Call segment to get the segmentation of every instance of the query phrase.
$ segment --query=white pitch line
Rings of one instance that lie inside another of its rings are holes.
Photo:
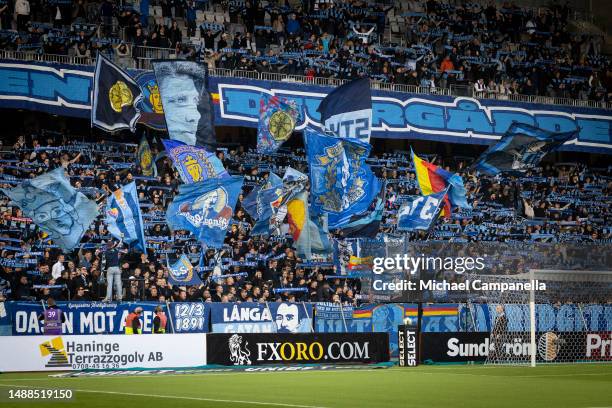
[[[243,404],[286,407],[297,408],[324,408],[326,407],[316,406],[271,402],[246,401],[240,400],[217,399],[197,397],[163,395],[134,393],[111,391],[91,390],[81,389],[72,389],[72,391],[86,393],[92,393],[112,395],[134,396],[141,397],[146,397],[166,399],[172,399],[187,400],[200,401],[224,403]],[[44,388],[42,387],[38,387],[14,384],[0,384],[0,386],[5,387],[30,388]]]

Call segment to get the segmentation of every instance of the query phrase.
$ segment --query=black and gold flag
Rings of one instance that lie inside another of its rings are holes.
[[[94,81],[94,89],[91,116],[92,125],[110,132],[129,128],[133,133],[141,112],[136,107],[142,97],[142,92],[137,82],[124,71],[102,55],[98,53]]]

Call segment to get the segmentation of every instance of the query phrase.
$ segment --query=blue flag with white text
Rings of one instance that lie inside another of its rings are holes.
[[[444,204],[444,198],[448,190],[448,188],[440,192],[424,196],[419,196],[410,201],[403,203],[398,212],[397,221],[397,229],[401,231],[428,230],[434,221],[437,219]]]
[[[330,229],[340,228],[348,223],[353,215],[361,214],[368,210],[369,206],[380,191],[380,183],[365,161],[370,152],[371,146],[367,143],[354,139],[341,139],[324,135],[310,129],[306,129],[304,135],[310,171],[311,192],[312,196],[311,204],[318,212],[324,212],[328,214],[328,225]]]
[[[168,276],[168,283],[172,285],[181,286],[197,286],[203,283],[189,259],[185,254],[182,254],[180,258],[176,262],[171,265],[167,263],[169,273]]]
[[[220,159],[213,153],[208,151],[204,148],[190,145],[174,140],[167,140],[161,139],[166,149],[168,157],[170,157],[184,183],[192,183],[205,180],[209,178],[225,178],[229,176]]]
[[[372,102],[370,84],[369,78],[360,78],[336,88],[321,101],[317,110],[321,115],[321,122],[324,126],[326,130],[330,131],[338,137],[343,138],[355,138],[365,142],[369,142],[371,133],[372,113]]]
[[[218,248],[222,246],[229,225],[233,215],[235,206],[243,184],[244,178],[240,176],[232,176],[224,179],[212,178],[198,182],[180,185],[178,194],[168,208],[166,217],[169,226],[174,230],[187,230],[194,234],[198,240],[209,247]]]
[[[106,221],[109,232],[112,236],[125,242],[144,252],[146,248],[142,218],[135,181],[130,183],[115,191],[108,197],[106,209]]]

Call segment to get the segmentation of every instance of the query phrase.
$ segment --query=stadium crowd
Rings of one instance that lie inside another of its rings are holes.
[[[310,0],[293,7],[284,2],[232,0],[228,1],[158,0],[136,4],[79,0],[3,0],[0,4],[0,49],[94,58],[100,52],[108,53],[124,66],[138,65],[153,58],[172,56],[206,62],[209,67],[303,76],[347,79],[366,74],[380,82],[419,86],[425,89],[452,88],[480,97],[517,94],[548,96],[605,102],[610,101],[612,89],[612,67],[608,58],[602,54],[603,36],[572,31],[570,24],[571,9],[554,1],[549,8],[525,9],[511,2],[482,4],[467,2],[452,4],[437,0],[421,1],[414,0],[383,4],[363,0],[331,1]]]
[[[157,160],[158,177],[143,177],[136,161],[136,145],[113,142],[86,143],[56,132],[44,132],[38,136],[20,137],[15,145],[1,148],[0,188],[12,188],[24,178],[34,177],[58,167],[65,168],[73,186],[103,206],[107,195],[127,183],[136,180],[149,250],[143,254],[132,251],[111,239],[102,214],[86,233],[79,247],[70,253],[63,253],[47,241],[44,234],[3,194],[0,198],[0,300],[39,300],[51,297],[57,300],[110,300],[107,291],[108,268],[117,267],[123,284],[118,296],[120,300],[181,301],[210,301],[217,302],[295,300],[355,303],[362,299],[362,282],[356,278],[339,278],[338,266],[347,267],[349,259],[346,253],[338,252],[318,265],[306,263],[297,257],[285,224],[280,235],[262,238],[249,235],[254,221],[239,203],[246,194],[272,171],[282,176],[287,165],[307,173],[303,149],[282,149],[273,155],[261,155],[242,146],[217,150],[217,154],[229,172],[245,175],[245,183],[221,252],[206,251],[202,264],[210,268],[203,275],[204,284],[197,287],[177,287],[168,284],[167,256],[172,260],[184,253],[196,264],[201,250],[195,239],[183,230],[171,233],[165,221],[165,212],[177,191],[180,178],[167,157]],[[463,176],[471,209],[456,211],[448,218],[441,218],[430,232],[401,233],[396,230],[395,219],[399,207],[404,200],[419,193],[409,153],[396,152],[374,156],[368,160],[378,177],[386,182],[385,209],[377,238],[402,238],[416,244],[426,242],[458,243],[477,242],[488,247],[487,251],[500,253],[513,246],[528,259],[535,242],[548,242],[551,248],[546,258],[559,263],[561,257],[567,258],[566,268],[584,268],[594,261],[610,265],[609,254],[593,251],[587,257],[585,249],[588,245],[608,243],[611,237],[612,168],[592,168],[580,163],[545,164],[520,177],[488,177],[469,171],[468,166],[474,158],[422,156]],[[483,273],[510,275],[525,271],[526,262],[515,257],[511,262],[492,266]],[[576,257],[568,257],[569,249],[559,249],[559,243],[579,246],[571,251]],[[151,142],[154,155],[162,150],[157,139]],[[335,233],[335,239],[346,242],[340,235]]]

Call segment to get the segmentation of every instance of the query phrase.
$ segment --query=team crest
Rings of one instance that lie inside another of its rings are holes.
[[[228,206],[228,193],[223,187],[219,187],[200,196],[192,203],[183,203],[179,209],[178,215],[185,217],[190,224],[197,228],[204,226],[225,230],[228,226],[233,213],[232,208]]]
[[[122,111],[123,107],[132,105],[133,101],[133,96],[131,91],[124,81],[117,81],[111,87],[109,91],[109,100],[111,107],[114,111],[119,113]]]
[[[142,114],[139,122],[156,130],[165,130],[166,128],[163,107],[158,85],[154,73],[151,71],[144,71],[136,76],[135,79],[141,89],[142,95],[143,96],[138,107]]]
[[[272,114],[269,120],[269,130],[271,134],[275,141],[280,142],[288,140],[292,133],[295,126],[295,119],[288,113],[282,110],[278,110]]]

